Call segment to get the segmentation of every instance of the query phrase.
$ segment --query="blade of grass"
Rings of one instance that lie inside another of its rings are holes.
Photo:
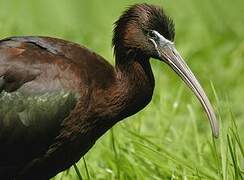
[[[227,136],[228,144],[230,152],[231,157],[232,159],[234,171],[234,179],[237,180],[238,180],[238,173],[239,175],[238,171],[237,158],[236,160],[235,152],[234,148],[233,141],[230,136],[229,133]]]
[[[240,138],[237,124],[236,123],[234,116],[232,111],[230,109],[231,119],[234,126],[234,129],[231,128],[232,133],[234,137],[235,138],[240,150],[243,157],[244,157],[244,150],[243,145]]]
[[[110,130],[111,134],[111,138],[112,146],[114,153],[115,158],[115,162],[117,170],[117,174],[118,180],[120,180],[120,171],[119,162],[118,155],[115,143],[115,139],[114,135],[113,128]]]
[[[76,164],[73,165],[73,166],[77,175],[79,179],[80,180],[82,180],[82,177],[80,172]]]
[[[90,180],[90,177],[88,168],[84,155],[83,158],[83,162],[84,164],[87,177],[88,180]]]

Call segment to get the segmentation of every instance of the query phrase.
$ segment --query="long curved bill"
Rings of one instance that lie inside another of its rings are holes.
[[[160,45],[157,47],[159,55],[161,56],[161,59],[167,63],[181,78],[189,87],[194,93],[197,97],[198,98],[207,114],[211,127],[214,137],[218,137],[219,133],[219,129],[215,114],[209,100],[200,84],[185,62],[177,51],[173,44],[174,43],[167,42],[169,43],[164,43],[160,48]]]

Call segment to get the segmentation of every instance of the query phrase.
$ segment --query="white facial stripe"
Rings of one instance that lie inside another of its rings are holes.
[[[159,33],[157,31],[153,30],[154,33],[158,36],[160,40],[159,41],[160,45],[159,43],[160,47],[164,47],[166,45],[170,45],[168,44],[173,45],[174,43],[168,40],[163,36]]]
[[[153,44],[155,47],[156,48],[157,48],[157,44],[153,39],[149,38],[149,39]]]
[[[154,45],[156,50],[158,54],[158,56],[160,56],[160,52],[159,52],[157,43],[152,39],[150,37],[149,39],[153,44]]]

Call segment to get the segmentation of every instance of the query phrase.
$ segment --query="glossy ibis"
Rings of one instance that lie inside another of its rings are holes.
[[[200,101],[207,113],[211,126],[213,135],[218,137],[218,127],[213,109],[201,86],[175,48],[173,41],[175,36],[174,25],[171,19],[167,17],[162,9],[156,6],[145,4],[136,4],[127,9],[115,24],[113,42],[116,65],[112,66],[102,57],[84,47],[77,44],[56,38],[32,36],[12,37],[0,40],[0,153],[0,179],[47,179],[66,169],[79,160],[109,128],[121,120],[136,113],[145,107],[151,100],[154,88],[154,78],[149,61],[150,57],[157,59],[168,64],[183,80],[191,89]]]

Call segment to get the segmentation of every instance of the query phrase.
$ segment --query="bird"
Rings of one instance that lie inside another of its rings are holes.
[[[200,84],[190,69],[176,49],[174,42],[175,34],[175,27],[173,21],[160,6],[143,3],[132,5],[126,9],[115,23],[112,42],[114,51],[115,65],[113,66],[101,56],[81,45],[57,38],[42,36],[18,36],[8,37],[0,40],[0,175],[0,179],[14,179],[18,180],[25,179],[48,179],[70,167],[88,152],[100,137],[117,123],[126,118],[138,112],[148,105],[152,98],[155,84],[154,76],[149,59],[158,60],[170,66],[194,93],[199,100],[205,110],[211,126],[213,136],[217,137],[219,132],[217,119],[213,108],[208,98]]]

